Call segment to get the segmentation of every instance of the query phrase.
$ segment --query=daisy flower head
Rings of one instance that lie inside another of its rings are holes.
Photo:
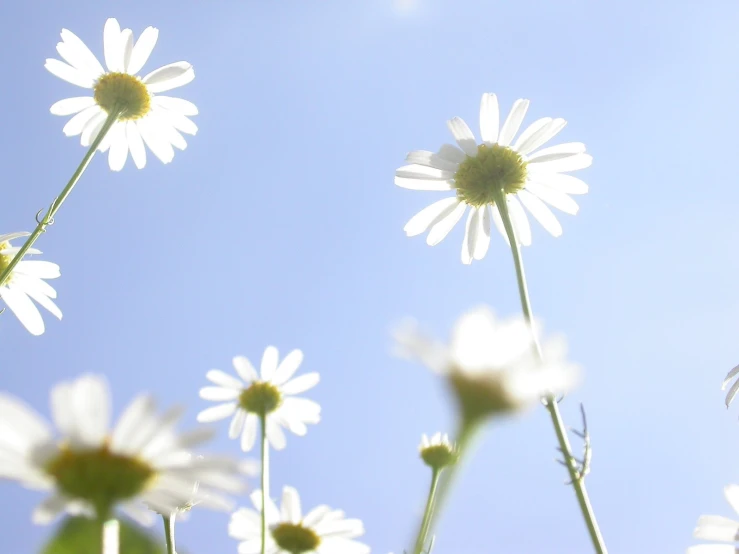
[[[292,351],[280,362],[277,348],[270,346],[265,349],[261,362],[261,370],[259,375],[247,357],[237,356],[232,360],[239,379],[218,369],[210,370],[205,377],[217,386],[208,386],[200,389],[200,398],[208,400],[222,403],[204,410],[196,416],[199,422],[212,422],[233,416],[229,430],[229,437],[234,439],[240,436],[242,451],[249,451],[254,445],[257,436],[260,419],[265,418],[267,440],[276,450],[284,449],[286,442],[283,427],[300,436],[307,434],[306,424],[317,424],[320,420],[320,405],[311,400],[294,396],[312,388],[319,382],[319,373],[313,372],[292,378],[302,362],[304,353],[297,349]]]
[[[102,130],[110,114],[117,117],[97,149],[104,152],[109,150],[108,160],[111,171],[120,171],[124,166],[129,152],[137,168],[142,169],[146,163],[146,146],[165,164],[171,162],[174,156],[174,147],[183,150],[187,147],[181,132],[194,135],[198,127],[187,117],[197,115],[198,111],[195,105],[186,100],[158,94],[187,84],[194,79],[194,70],[190,63],[182,61],[168,64],[141,77],[137,75],[149,58],[158,39],[158,28],[147,27],[136,42],[130,29],[121,29],[116,19],[111,18],[106,21],[103,34],[106,71],[96,57],[74,33],[66,29],[61,32],[62,42],[57,44],[57,51],[64,61],[47,58],[45,66],[52,74],[72,84],[92,90],[92,96],[66,98],[53,104],[50,110],[53,115],[73,116],[62,129],[66,136],[81,136],[81,146],[89,147]]]
[[[705,515],[699,518],[693,536],[698,539],[736,544],[706,544],[693,546],[687,549],[687,554],[733,554],[739,550],[739,526],[739,522],[723,516]],[[735,512],[739,514],[739,485],[727,485],[724,490],[725,497]]]
[[[60,277],[59,266],[51,262],[38,260],[21,260],[14,268],[5,282],[0,287],[0,297],[30,333],[37,336],[43,334],[45,330],[45,326],[39,310],[33,301],[46,309],[60,320],[63,314],[53,301],[57,295],[56,290],[43,280]],[[21,247],[11,246],[12,239],[28,236],[26,231],[0,235],[0,274],[4,273]],[[39,250],[32,248],[26,254],[42,254]]]
[[[469,208],[461,256],[464,265],[483,258],[489,248],[491,220],[508,243],[508,237],[500,211],[501,202],[505,202],[517,240],[524,245],[531,244],[531,230],[524,206],[540,224],[555,237],[562,235],[562,228],[547,204],[570,214],[577,214],[578,206],[569,195],[587,193],[588,184],[566,173],[591,166],[592,157],[585,153],[585,145],[579,141],[538,149],[563,129],[566,123],[565,119],[545,117],[533,122],[514,140],[529,107],[529,100],[517,99],[501,127],[496,94],[487,93],[482,96],[480,112],[480,128],[482,141],[478,143],[468,125],[459,116],[447,122],[458,146],[445,144],[436,152],[422,150],[410,152],[406,159],[407,164],[396,171],[395,184],[406,189],[434,191],[455,191],[454,196],[437,201],[422,210],[409,220],[404,229],[408,236],[415,236],[428,231],[427,244],[436,245],[444,239]]]
[[[535,351],[532,335],[523,316],[500,321],[488,307],[481,307],[463,314],[454,326],[450,343],[447,345],[429,338],[419,330],[416,322],[408,321],[395,332],[396,354],[404,358],[417,359],[445,378],[455,398],[464,421],[475,422],[493,415],[522,411],[540,400],[543,396],[564,394],[578,382],[579,367],[566,360],[566,343],[563,337],[550,338],[542,343],[542,362]]]
[[[456,453],[455,448],[449,439],[448,435],[438,432],[429,439],[427,435],[423,434],[419,448],[420,455],[425,464],[436,471],[454,463],[456,459]]]
[[[111,399],[106,381],[100,376],[84,375],[74,380],[58,384],[51,390],[51,409],[53,421],[62,436],[55,438],[51,426],[31,408],[8,394],[0,393],[0,478],[15,480],[27,487],[52,493],[33,512],[33,522],[47,524],[62,512],[106,519],[117,507],[142,524],[150,523],[153,515],[146,506],[160,513],[173,513],[192,498],[194,483],[199,482],[199,490],[206,494],[209,506],[219,508],[230,505],[223,493],[236,493],[243,488],[237,462],[228,458],[191,456],[190,449],[210,438],[211,432],[201,429],[181,434],[174,429],[183,410],[175,409],[159,414],[152,396],[142,394],[130,403],[111,430]]]
[[[300,499],[297,490],[286,485],[283,489],[280,510],[270,498],[265,498],[265,517],[268,530],[266,545],[266,554],[368,554],[370,550],[369,546],[352,540],[364,534],[363,523],[357,519],[345,519],[345,514],[340,510],[333,510],[325,505],[320,505],[310,511],[303,517]],[[239,554],[258,554],[261,550],[261,512],[262,492],[258,490],[252,493],[250,497],[255,509],[241,508],[232,515],[229,525],[229,536],[241,541],[238,548]]]

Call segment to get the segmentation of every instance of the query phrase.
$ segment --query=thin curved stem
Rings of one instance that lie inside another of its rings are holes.
[[[6,282],[13,270],[40,236],[53,221],[54,217],[77,183],[91,161],[97,149],[104,138],[119,116],[118,112],[111,112],[100,131],[67,184],[61,192],[54,200],[51,204],[44,217],[40,220],[37,219],[38,224],[32,234],[27,238],[25,242],[4,270],[0,274],[0,287]]]
[[[434,468],[432,472],[431,482],[424,513],[422,521],[416,541],[414,549],[414,554],[421,554],[427,539],[434,507],[434,501],[441,471],[440,469]]]
[[[261,488],[262,492],[261,507],[261,554],[266,554],[266,535],[267,531],[266,520],[266,498],[269,493],[268,488],[267,449],[268,447],[266,429],[266,414],[260,415],[261,437]]]
[[[573,487],[594,548],[597,554],[607,554],[607,549],[599,528],[594,511],[591,505],[583,477],[580,473],[572,452],[565,426],[559,409],[557,400],[550,394],[543,399],[546,408],[550,415],[555,432],[570,478]],[[538,357],[542,360],[542,353],[538,338],[532,326],[532,310],[526,280],[521,252],[511,220],[504,192],[502,190],[497,196],[496,202],[508,237],[513,257],[522,309],[532,335],[534,347]]]
[[[176,512],[174,512],[169,516],[162,516],[164,525],[165,533],[166,548],[167,554],[176,554],[175,545],[175,526]]]

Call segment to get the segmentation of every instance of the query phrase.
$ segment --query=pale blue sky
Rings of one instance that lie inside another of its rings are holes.
[[[393,186],[393,173],[410,149],[434,149],[451,139],[444,122],[455,115],[467,119],[476,133],[480,95],[495,91],[505,111],[519,97],[532,99],[527,122],[546,115],[569,120],[561,139],[585,142],[596,161],[579,175],[592,187],[576,217],[561,215],[565,234],[556,240],[535,224],[533,245],[524,252],[535,311],[550,330],[567,334],[573,358],[585,368],[585,383],[562,404],[567,423],[578,425],[578,401],[586,403],[595,453],[588,487],[611,553],[681,552],[692,543],[693,524],[704,513],[732,515],[722,496],[723,485],[739,481],[737,409],[725,410],[719,384],[727,371],[739,362],[736,141],[739,89],[739,4],[731,1],[457,1],[433,0],[164,2],[6,2],[0,5],[3,124],[0,128],[3,168],[2,233],[30,229],[35,212],[47,206],[78,164],[84,149],[61,132],[65,119],[49,115],[49,105],[78,91],[44,71],[63,27],[74,31],[101,58],[103,24],[111,16],[138,35],[149,24],[160,28],[159,43],[144,71],[181,59],[195,64],[196,80],[177,93],[199,105],[198,133],[167,167],[152,158],[141,172],[130,163],[116,175],[97,157],[39,247],[63,269],[56,283],[64,321],[47,319],[46,335],[30,336],[10,313],[0,316],[4,358],[0,389],[19,395],[47,415],[51,384],[89,371],[105,373],[113,388],[117,413],[140,390],[153,390],[164,404],[187,403],[188,425],[207,403],[196,397],[208,368],[230,369],[231,356],[243,354],[256,361],[268,344],[305,351],[304,371],[321,371],[322,383],[308,395],[323,405],[323,421],[303,438],[289,436],[287,449],[273,456],[273,491],[288,483],[298,488],[306,508],[323,502],[364,520],[373,553],[401,552],[415,527],[428,479],[415,451],[422,431],[452,430],[453,419],[442,384],[422,368],[390,357],[388,328],[402,316],[413,315],[444,337],[459,313],[484,302],[504,316],[519,312],[512,262],[504,242],[496,234],[486,259],[467,268],[459,262],[462,226],[434,249],[401,231],[408,218],[440,195],[403,190]],[[542,410],[488,429],[460,481],[439,529],[437,554],[513,552],[583,553],[591,548],[563,469],[553,462],[556,442],[546,412]],[[50,532],[30,524],[30,512],[41,496],[4,482],[0,487],[4,552],[33,553]],[[179,527],[179,542],[192,553],[236,551],[236,542],[226,535],[227,515],[200,511]],[[223,423],[213,449],[239,454]]]

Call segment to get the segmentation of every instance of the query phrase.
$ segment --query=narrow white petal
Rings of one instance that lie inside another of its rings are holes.
[[[241,447],[242,451],[247,452],[251,450],[255,443],[258,432],[258,417],[252,413],[247,414],[241,438]]]
[[[242,433],[247,413],[242,409],[238,409],[232,419],[229,428],[228,435],[230,439],[236,439]]]
[[[283,450],[286,445],[286,439],[283,431],[281,428],[273,418],[268,418],[266,427],[268,440],[271,446],[277,450]]]
[[[517,193],[518,198],[540,224],[551,234],[555,237],[561,236],[562,232],[562,228],[556,217],[546,205],[537,197],[526,190],[522,190]]]
[[[135,121],[127,121],[125,131],[126,137],[133,161],[137,168],[140,169],[144,168],[146,164],[146,151],[145,146],[137,125]]]
[[[299,494],[295,488],[288,486],[284,486],[281,505],[281,520],[296,524],[300,523],[302,519],[302,512]]]
[[[560,210],[571,215],[575,215],[578,211],[579,207],[575,201],[565,194],[542,183],[532,182],[527,182],[525,189],[537,196],[543,201]]]
[[[33,335],[38,336],[44,333],[45,328],[43,320],[39,311],[27,295],[20,291],[5,287],[0,288],[0,296],[4,300],[8,307],[16,316],[24,327]]]
[[[499,128],[499,107],[497,97],[494,93],[484,93],[481,100],[480,117],[480,122],[481,138],[483,142],[489,145],[493,144],[498,140]]]
[[[316,372],[311,372],[287,381],[281,388],[282,393],[285,395],[299,394],[312,388],[320,381],[320,375]]]
[[[208,423],[224,419],[234,414],[237,408],[236,402],[229,402],[231,403],[222,404],[203,410],[197,416],[197,421],[203,423]]]
[[[431,227],[427,236],[427,243],[430,247],[436,245],[444,239],[463,216],[467,206],[464,202],[459,202],[451,212]]]
[[[732,545],[724,544],[705,544],[703,545],[698,545],[690,547],[686,550],[686,554],[739,554],[739,549]]]
[[[256,370],[246,356],[235,356],[232,362],[235,369],[243,381],[247,383],[258,380],[258,375]]]
[[[16,271],[42,279],[50,279],[57,278],[61,275],[59,266],[52,262],[40,260],[27,260],[23,259],[16,267]]]
[[[68,121],[63,128],[63,133],[67,136],[74,136],[79,135],[94,116],[100,112],[100,109],[96,104],[80,111]]]
[[[411,218],[404,227],[404,230],[409,237],[418,235],[426,231],[451,213],[457,206],[459,201],[455,195],[438,201],[426,207]]]
[[[112,433],[111,441],[111,450],[121,453],[130,452],[133,444],[133,440],[138,432],[146,423],[151,417],[155,410],[155,403],[152,397],[146,394],[142,394],[135,397],[127,406],[119,418],[115,427]]]
[[[194,79],[194,70],[191,64],[183,61],[169,64],[151,72],[142,79],[143,83],[146,84],[150,92],[155,94],[186,85]]]
[[[478,147],[474,135],[465,121],[458,117],[455,117],[447,122],[448,127],[460,148],[469,156],[473,157],[477,155],[477,151]]]
[[[71,63],[81,69],[85,68],[93,78],[97,78],[105,72],[97,58],[89,49],[82,40],[77,37],[74,33],[66,29],[62,29],[61,34],[62,39],[73,51],[74,63]]]
[[[530,162],[539,163],[546,161],[551,161],[571,156],[577,154],[585,153],[586,148],[585,144],[581,142],[571,142],[569,143],[563,143],[540,150],[526,157],[526,160]]]
[[[81,134],[81,138],[80,142],[82,146],[87,147],[91,146],[92,142],[98,137],[107,118],[107,114],[102,109],[98,109],[98,112],[88,122],[85,126]]]
[[[44,281],[34,276],[23,274],[24,273],[15,272],[13,276],[13,284],[17,283],[22,286],[23,289],[28,290],[33,290],[35,293],[44,295],[52,299],[57,297],[57,294],[54,288]]]
[[[513,150],[518,152],[523,155],[524,154],[520,149],[521,145],[528,143],[531,137],[537,135],[538,132],[552,122],[552,117],[544,117],[535,121],[531,124],[520,134],[511,147]]]
[[[62,319],[62,312],[58,307],[49,297],[42,293],[37,288],[33,287],[24,286],[22,290],[30,297],[60,320]],[[42,283],[44,282],[39,280],[38,282]]]
[[[122,57],[123,61],[122,62],[123,72],[128,74],[128,68],[129,64],[133,50],[134,39],[133,38],[133,33],[131,29],[124,29],[121,33]]]
[[[411,152],[407,155],[406,160],[409,164],[414,164],[423,165],[445,171],[456,172],[459,166],[458,162],[453,162],[435,153],[428,151],[419,150]]]
[[[447,160],[458,164],[464,162],[468,156],[464,152],[457,147],[453,145],[449,144],[443,144],[439,149],[437,153],[439,156]]]
[[[547,161],[537,162],[539,161],[529,161],[528,168],[533,172],[548,172],[559,173],[573,171],[588,168],[592,163],[592,156],[588,154],[583,153],[563,158]]]
[[[724,495],[727,501],[732,507],[736,513],[739,513],[739,485],[733,484],[727,485],[724,489]]]
[[[504,239],[507,245],[510,246],[510,242],[497,205],[492,205],[491,209],[493,221],[497,229]]]
[[[143,67],[148,60],[158,39],[158,29],[153,27],[147,27],[142,33],[133,48],[127,68],[127,72],[132,75],[138,73]]]
[[[396,177],[415,178],[437,180],[448,180],[454,178],[455,172],[453,171],[444,170],[419,164],[410,164],[397,169],[395,173]]]
[[[161,132],[161,128],[150,117],[145,117],[137,122],[139,131],[145,143],[154,154],[161,162],[166,164],[171,162],[174,157],[174,151],[170,143],[164,139]]]
[[[519,145],[513,148],[522,155],[526,155],[538,148],[550,140],[566,126],[566,120],[559,118],[553,119],[549,118],[547,124],[538,129],[523,140],[519,139],[516,144]]]
[[[529,104],[529,100],[523,99],[518,99],[514,104],[501,129],[498,139],[498,143],[502,146],[509,146],[513,138],[518,131],[527,111]]]
[[[556,173],[546,174],[545,180],[547,185],[560,192],[568,194],[584,194],[588,192],[589,188],[587,184],[581,180],[571,175]]]
[[[490,214],[490,208],[486,205],[477,209],[482,214],[478,219],[478,224],[479,226],[473,255],[474,259],[482,260],[486,254],[488,250],[490,242],[490,231],[491,227]]]
[[[112,171],[120,171],[124,166],[128,156],[128,143],[126,135],[126,128],[125,124],[117,124],[112,127],[109,134],[110,138],[109,166]]]
[[[54,75],[72,84],[89,89],[93,88],[95,81],[90,75],[79,70],[65,63],[55,59],[47,59],[45,62],[45,68]]]
[[[192,103],[186,100],[174,97],[158,95],[153,97],[153,103],[161,107],[181,114],[185,116],[193,116],[198,115],[198,108]]]
[[[527,246],[531,245],[531,230],[528,218],[520,203],[515,195],[507,195],[508,207],[513,226],[514,227],[516,236],[522,245]]]
[[[106,66],[110,72],[120,72],[124,71],[123,62],[123,44],[121,38],[121,30],[116,18],[109,18],[106,22],[104,28],[104,55]]]
[[[479,217],[479,211],[475,208],[471,208],[466,223],[461,253],[461,259],[463,264],[470,265],[473,258],[472,254],[474,250],[477,237],[478,228],[477,221]]]
[[[277,386],[280,386],[286,383],[294,374],[302,363],[304,356],[302,350],[296,349],[290,352],[279,364],[272,378],[272,382]]]
[[[200,389],[199,394],[200,398],[205,400],[221,402],[235,400],[240,396],[241,392],[238,390],[232,388],[216,387],[205,387]]]
[[[444,180],[423,178],[418,178],[398,177],[396,176],[394,180],[395,185],[404,188],[412,190],[433,191],[448,191],[452,189],[452,182],[448,180]]]
[[[696,529],[694,531],[693,536],[698,539],[727,542],[739,541],[739,522],[730,519],[722,516],[709,516],[701,516],[698,521]]]
[[[169,110],[165,108],[154,108],[155,112],[177,130],[191,135],[195,135],[198,129],[195,123],[193,122],[185,116],[176,111]]]
[[[226,387],[242,390],[244,386],[244,383],[236,378],[220,370],[214,369],[208,371],[206,374],[206,378],[215,384]]]
[[[86,375],[77,379],[73,385],[73,403],[77,436],[71,440],[87,447],[96,447],[102,444],[106,437],[110,426],[111,408],[110,393],[106,382],[102,377],[93,375]]]
[[[84,97],[74,97],[61,100],[51,106],[50,111],[53,115],[65,116],[75,114],[85,109],[95,105],[94,97],[89,96]]]
[[[261,381],[270,381],[277,368],[279,356],[277,348],[273,346],[268,346],[265,350],[261,362],[260,371]]]

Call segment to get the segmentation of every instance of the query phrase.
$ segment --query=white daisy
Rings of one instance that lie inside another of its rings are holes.
[[[563,337],[556,337],[543,342],[541,363],[533,347],[533,340],[527,323],[521,316],[505,321],[497,320],[490,308],[482,307],[465,313],[456,321],[449,346],[428,338],[419,331],[416,322],[409,321],[395,332],[396,353],[402,357],[418,359],[434,371],[446,377],[459,405],[463,417],[469,421],[475,421],[490,415],[525,409],[547,394],[563,394],[572,388],[578,380],[578,367],[566,360],[566,343]]]
[[[303,517],[299,495],[294,488],[286,486],[283,490],[282,501],[280,510],[270,498],[265,498],[265,514],[268,531],[266,545],[266,554],[367,554],[371,551],[368,546],[353,540],[364,534],[363,523],[357,519],[345,519],[345,514],[340,510],[334,510],[324,505],[317,506]],[[251,494],[250,498],[256,510],[241,508],[232,515],[229,525],[229,535],[241,542],[238,548],[239,554],[258,554],[261,550],[261,511],[262,493],[258,490]]]
[[[693,536],[698,539],[731,543],[739,543],[739,522],[730,519],[722,516],[703,516],[699,518]],[[739,544],[705,544],[691,547],[687,549],[687,554],[733,554],[739,551]],[[739,513],[739,485],[729,485],[724,488],[725,497],[735,512]]]
[[[147,162],[144,144],[164,163],[170,163],[174,156],[173,146],[184,151],[187,143],[180,132],[194,135],[198,128],[188,117],[198,114],[196,106],[188,101],[158,94],[187,84],[194,79],[194,71],[191,64],[183,61],[169,64],[140,77],[136,76],[147,61],[157,41],[159,29],[147,27],[135,43],[131,29],[121,29],[116,19],[107,19],[104,29],[104,55],[107,71],[82,41],[71,31],[63,29],[61,33],[62,42],[57,44],[57,51],[67,63],[54,59],[47,59],[45,66],[51,73],[72,84],[93,90],[93,96],[67,98],[51,105],[51,114],[63,116],[74,115],[62,129],[66,136],[81,136],[81,145],[89,147],[98,135],[110,113],[115,112],[119,115],[100,145],[98,150],[105,151],[109,149],[109,167],[117,172],[122,169],[130,152],[136,167],[143,168]]]
[[[149,523],[153,514],[144,509],[147,504],[161,513],[170,513],[190,500],[195,481],[207,495],[206,504],[220,509],[230,504],[219,492],[238,492],[241,488],[237,462],[226,458],[190,456],[188,449],[209,439],[212,434],[203,428],[186,433],[177,433],[174,428],[183,411],[177,408],[157,415],[154,399],[146,394],[136,397],[123,412],[114,428],[110,431],[111,401],[106,381],[100,376],[85,375],[73,381],[59,383],[51,390],[51,409],[54,422],[62,436],[55,439],[49,424],[22,401],[0,392],[0,478],[15,480],[29,488],[48,491],[52,493],[33,512],[34,523],[47,523],[63,512],[108,518],[117,506],[141,523]]]
[[[454,463],[456,455],[454,446],[446,433],[437,432],[429,439],[424,433],[422,436],[419,451],[421,457],[426,464],[433,469],[440,469]]]
[[[266,432],[269,443],[276,449],[284,449],[286,441],[282,426],[301,437],[307,433],[306,424],[317,424],[320,419],[320,406],[314,401],[293,396],[313,388],[319,382],[319,373],[313,372],[291,379],[304,358],[300,350],[293,350],[278,364],[278,350],[273,346],[269,346],[262,356],[260,377],[246,356],[238,356],[233,359],[234,368],[241,379],[236,378],[220,370],[210,370],[205,377],[216,385],[200,389],[200,397],[206,400],[226,402],[199,412],[197,419],[201,422],[212,422],[233,416],[229,430],[229,437],[233,439],[241,435],[241,448],[248,452],[253,446],[257,436],[260,417],[266,415]]]
[[[21,260],[12,271],[9,277],[0,288],[0,296],[30,333],[37,336],[44,333],[45,325],[40,313],[33,301],[45,308],[58,318],[62,319],[62,312],[52,300],[57,296],[56,291],[43,280],[60,277],[59,265],[47,261],[33,260]],[[8,267],[12,260],[20,249],[11,245],[10,241],[17,238],[28,236],[28,232],[17,232],[8,234],[0,235],[0,274]],[[42,254],[39,250],[32,248],[26,254]]]
[[[445,144],[435,153],[428,151],[413,151],[405,158],[409,164],[396,170],[395,185],[414,190],[455,191],[456,195],[433,203],[411,218],[403,229],[409,237],[429,231],[426,243],[432,246],[442,241],[470,207],[461,254],[463,263],[470,264],[473,259],[481,260],[487,252],[490,240],[491,218],[502,235],[508,241],[497,203],[504,195],[516,237],[522,245],[531,244],[531,232],[528,219],[522,205],[555,237],[561,235],[563,229],[546,204],[575,215],[579,208],[568,194],[585,194],[589,188],[585,182],[565,173],[590,166],[593,158],[585,152],[585,145],[579,142],[565,143],[538,150],[567,124],[564,119],[541,118],[533,123],[514,141],[529,105],[529,100],[518,99],[500,128],[497,96],[488,92],[482,96],[480,119],[482,141],[479,145],[468,125],[458,116],[447,123],[459,147]]]

